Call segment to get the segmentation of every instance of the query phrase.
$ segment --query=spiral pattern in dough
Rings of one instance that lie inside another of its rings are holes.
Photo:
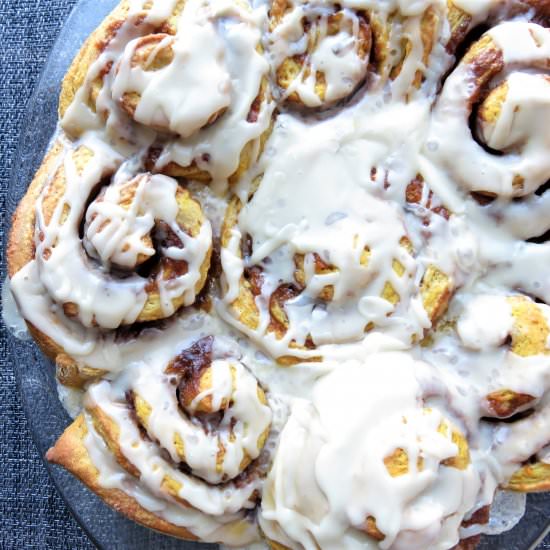
[[[81,136],[87,131],[104,126],[112,141],[124,149],[135,142],[148,148],[148,167],[151,171],[208,182],[226,180],[237,181],[256,159],[269,132],[272,109],[267,75],[268,65],[262,55],[261,37],[248,3],[235,1],[229,6],[222,0],[206,4],[200,0],[168,1],[161,7],[145,2],[139,10],[123,2],[86,43],[65,79],[60,101],[63,128],[70,136]]]
[[[204,217],[200,204],[173,179],[160,175],[140,174],[128,180],[123,170],[115,174],[115,170],[120,161],[116,156],[105,154],[101,146],[91,144],[67,149],[60,159],[60,165],[43,191],[37,207],[37,231],[36,254],[41,280],[54,301],[61,304],[66,315],[87,326],[115,329],[124,324],[161,319],[172,315],[179,307],[192,304],[203,286],[209,266],[212,243],[210,222]],[[160,259],[148,277],[134,276],[117,279],[105,274],[112,266],[122,270],[136,269],[156,253],[153,237],[159,250]],[[112,184],[102,188],[98,196],[88,205],[93,193],[106,177],[113,177]],[[85,210],[84,240],[85,253],[81,248],[79,223]],[[102,269],[96,266],[94,260],[100,262]]]
[[[264,392],[255,378],[238,359],[232,356],[223,344],[208,336],[197,341],[166,364],[138,363],[113,381],[103,380],[90,386],[84,399],[85,411],[74,423],[86,423],[88,436],[82,441],[90,454],[98,445],[97,437],[104,441],[104,450],[131,479],[139,480],[140,487],[156,499],[169,504],[165,512],[157,505],[161,518],[171,522],[170,507],[175,506],[183,515],[184,522],[194,515],[204,516],[201,528],[209,531],[202,534],[206,538],[213,536],[234,537],[241,545],[256,538],[254,527],[245,517],[244,511],[254,507],[260,485],[260,469],[250,463],[259,457],[268,435],[272,414]],[[48,454],[50,460],[61,462],[65,435]],[[83,475],[83,481],[90,484],[94,481]],[[75,427],[69,427],[67,434],[71,434]]]
[[[490,196],[523,197],[534,192],[550,178],[550,165],[546,152],[548,145],[545,131],[536,121],[545,119],[540,109],[547,109],[550,85],[544,73],[550,57],[550,34],[547,29],[533,23],[507,22],[493,28],[473,45],[447,80],[437,103],[432,130],[434,136],[455,133],[461,138],[438,142],[438,157],[446,163],[455,178],[468,190]],[[470,129],[469,119],[477,109],[477,142]],[[500,74],[505,76],[499,84],[485,93],[489,86]]]

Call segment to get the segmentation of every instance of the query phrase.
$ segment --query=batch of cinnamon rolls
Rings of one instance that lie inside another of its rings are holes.
[[[541,0],[157,0],[124,0],[86,41],[62,83],[59,127],[43,162],[14,216],[8,254],[11,291],[34,339],[55,364],[60,397],[74,420],[46,456],[74,474],[111,506],[137,522],[173,536],[243,548],[256,544],[278,550],[470,550],[489,529],[492,502],[503,490],[524,493],[550,489],[550,243],[550,23],[550,2]]]

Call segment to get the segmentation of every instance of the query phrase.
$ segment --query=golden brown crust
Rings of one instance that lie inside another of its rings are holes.
[[[84,441],[88,431],[84,417],[80,415],[75,420],[65,431],[52,448],[46,453],[46,458],[51,462],[62,466],[73,474],[110,506],[130,519],[145,526],[170,535],[188,540],[198,540],[195,536],[183,527],[177,526],[162,519],[140,506],[138,502],[126,493],[118,489],[108,489],[102,486],[99,480],[99,472],[92,462],[85,445]]]
[[[36,202],[46,182],[58,164],[60,155],[63,149],[61,141],[56,141],[46,155],[26,193],[19,203],[12,219],[12,226],[9,236],[7,251],[8,276],[11,278],[34,258],[35,250],[34,238],[35,234],[35,212]],[[46,356],[53,360],[64,351],[61,347],[27,321],[27,326],[31,335]]]
[[[446,311],[454,290],[453,280],[450,277],[434,265],[429,265],[422,280],[420,291],[424,307],[432,323],[434,323],[441,318]]]
[[[56,367],[56,377],[59,383],[67,387],[82,388],[87,383],[101,378],[107,372],[105,371],[85,366],[78,366],[70,356],[64,353],[60,353],[55,357]]]
[[[59,100],[59,114],[62,119],[66,111],[71,104],[77,92],[85,81],[88,71],[90,67],[103,51],[105,47],[112,39],[126,18],[129,10],[129,4],[128,0],[123,0],[107,17],[93,33],[91,34],[77,54],[67,72],[63,80]],[[102,82],[97,83],[101,87]]]
[[[372,516],[368,516],[365,521],[361,528],[366,534],[372,538],[377,541],[382,541],[385,539],[385,535],[378,529],[375,518]]]
[[[504,488],[509,490],[526,493],[533,493],[550,491],[550,464],[539,462],[525,465],[516,471],[505,486]]]
[[[447,14],[447,19],[449,23],[451,31],[451,37],[447,45],[447,50],[451,53],[455,51],[457,47],[467,34],[470,28],[472,21],[471,16],[456,6],[452,0],[447,0],[447,5],[448,9]]]
[[[526,357],[537,355],[546,355],[550,353],[547,347],[547,342],[550,335],[550,330],[545,315],[535,302],[524,296],[517,296],[509,297],[507,301],[511,306],[514,323],[511,335],[512,340],[511,345],[511,351],[519,356]]]
[[[272,550],[290,550],[289,548],[275,541],[271,540],[268,539],[267,542],[269,546]]]
[[[12,218],[12,226],[9,237],[7,252],[8,273],[10,278],[34,258],[35,209],[37,199],[47,180],[59,162],[59,156],[64,148],[60,141],[56,141],[45,157],[25,195],[21,200]]]

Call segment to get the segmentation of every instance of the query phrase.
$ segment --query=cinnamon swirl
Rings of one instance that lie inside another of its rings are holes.
[[[108,136],[124,150],[133,145],[148,146],[148,167],[168,175],[206,181],[228,179],[237,180],[255,160],[270,128],[272,105],[267,77],[268,65],[262,54],[259,22],[246,2],[233,2],[228,6],[222,2],[207,4],[194,0],[186,2],[168,1],[158,8],[157,3],[135,3],[124,1],[91,36],[73,63],[64,81],[60,99],[61,125],[68,134],[75,137],[104,125]]]
[[[226,343],[203,337],[165,364],[144,362],[128,369],[112,381],[104,380],[91,385],[86,394],[83,411],[48,453],[48,459],[65,466],[91,488],[98,491],[109,502],[118,504],[122,492],[121,508],[129,517],[149,526],[181,537],[245,544],[258,538],[253,523],[247,519],[245,512],[254,506],[260,491],[260,466],[250,463],[258,458],[267,438],[271,421],[271,411],[264,392],[254,377],[237,358],[231,358],[232,350]],[[156,514],[151,513],[151,502],[155,503]],[[139,479],[141,487],[133,487]]]

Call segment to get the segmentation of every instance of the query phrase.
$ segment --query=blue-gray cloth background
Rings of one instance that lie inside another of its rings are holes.
[[[2,326],[0,339],[0,550],[25,549],[91,549],[92,545],[71,515],[53,485],[32,442],[16,388],[13,366],[6,361],[6,335]],[[5,195],[25,109],[53,43],[76,0],[0,0],[0,215],[4,214]],[[4,280],[3,272],[0,281]]]
[[[0,550],[23,549],[88,549],[92,546],[69,512],[51,482],[33,445],[16,388],[13,366],[6,361],[6,334],[0,323]],[[37,82],[43,65],[57,35],[76,0],[0,0],[0,216],[4,213],[5,195],[20,130],[27,103]],[[550,536],[541,547],[550,549]],[[6,274],[1,273],[1,282]]]

